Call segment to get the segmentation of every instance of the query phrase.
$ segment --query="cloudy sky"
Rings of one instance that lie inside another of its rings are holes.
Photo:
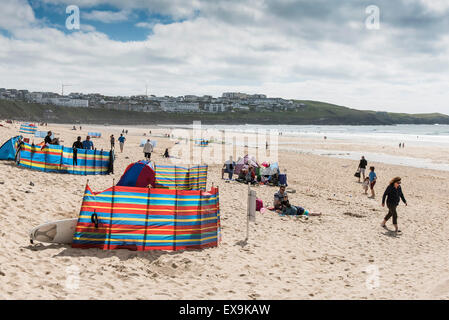
[[[237,91],[251,93],[264,93],[271,97],[319,100],[360,109],[418,113],[429,112],[449,113],[449,0],[439,0],[192,0],[0,0],[0,87],[60,92],[62,82],[72,85],[65,92],[97,92],[109,95],[129,95],[144,94],[147,84],[149,94],[175,96],[189,94],[218,96],[227,91]],[[80,29],[67,30],[66,21],[69,16],[65,11],[69,5],[78,5],[80,12]],[[372,29],[376,20],[366,9],[372,5],[379,7],[379,29]]]

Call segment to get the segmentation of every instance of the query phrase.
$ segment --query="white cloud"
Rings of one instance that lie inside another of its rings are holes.
[[[94,11],[84,13],[83,11],[81,14],[81,18],[88,20],[99,21],[105,23],[110,23],[126,21],[129,17],[131,13],[131,11],[127,10],[118,11],[118,12],[111,11],[107,11],[93,10]]]
[[[35,16],[33,11],[26,0],[3,0],[0,4],[0,28],[8,30],[12,30],[29,26],[31,24],[36,22]]]
[[[408,51],[405,55],[404,48],[398,46],[403,33],[392,25],[375,32],[362,29],[364,18],[362,9],[359,26],[356,18],[344,24],[338,29],[326,19],[312,23],[312,27],[305,21],[274,14],[266,9],[267,2],[251,0],[245,3],[239,1],[229,7],[202,3],[202,13],[195,19],[169,24],[157,24],[153,22],[139,22],[136,27],[152,27],[153,31],[146,41],[118,42],[82,23],[82,30],[68,34],[53,28],[36,25],[36,18],[26,2],[11,2],[9,12],[15,8],[22,12],[23,22],[13,19],[2,25],[15,33],[12,39],[0,35],[0,87],[24,88],[38,91],[45,90],[58,91],[62,80],[74,85],[69,89],[78,92],[99,92],[112,95],[144,94],[147,81],[150,93],[159,95],[206,94],[219,95],[223,92],[233,90],[251,93],[265,93],[270,96],[327,101],[352,107],[403,112],[448,112],[449,91],[443,89],[449,81],[449,65],[446,57],[449,52],[449,36],[437,40],[438,53]],[[84,6],[102,2],[85,0]],[[134,1],[132,5],[145,5],[146,1]],[[316,29],[312,37],[309,33],[310,28]],[[286,14],[294,13],[284,7]],[[185,6],[183,10],[189,13],[189,7]]]

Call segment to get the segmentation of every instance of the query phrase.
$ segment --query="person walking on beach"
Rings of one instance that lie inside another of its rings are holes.
[[[144,146],[143,150],[145,158],[145,159],[150,160],[151,156],[151,154],[153,151],[153,145],[150,140],[149,138]]]
[[[396,209],[400,202],[401,199],[407,207],[407,203],[403,194],[401,187],[401,177],[394,177],[390,182],[383,195],[382,200],[382,207],[386,206],[385,205],[385,199],[389,210],[387,214],[381,224],[381,227],[386,228],[386,223],[392,216],[393,220],[393,224],[395,228],[396,233],[402,232],[398,229],[397,216],[397,211]]]
[[[367,164],[367,161],[363,155],[359,163],[358,169],[360,172],[360,174],[358,178],[359,180],[358,179],[359,184],[361,182],[360,180],[361,176],[363,176],[363,180],[365,180],[365,172]]]
[[[122,154],[123,152],[124,144],[126,139],[123,135],[122,133],[118,139],[120,147],[120,150]]]
[[[369,187],[370,181],[369,182],[369,177],[367,177],[363,180],[362,187],[364,191],[364,194],[367,195],[367,192]]]
[[[374,173],[375,168],[372,166],[370,167],[369,180],[369,184],[371,192],[371,197],[369,198],[375,198],[374,186],[375,186],[377,180],[377,176],[375,172]]]
[[[116,149],[115,148],[115,138],[113,134],[110,136],[111,151],[112,150]]]

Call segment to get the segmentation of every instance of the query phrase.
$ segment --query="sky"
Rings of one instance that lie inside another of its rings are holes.
[[[445,0],[327,0],[99,0],[0,0],[0,88],[9,88],[60,92],[62,83],[68,84],[64,93],[77,92],[127,96],[145,94],[148,87],[148,94],[177,96],[190,94],[220,96],[224,92],[262,93],[272,97],[323,101],[358,109],[395,112],[420,113],[437,112],[449,114],[449,1]],[[72,9],[75,5],[79,10],[79,28],[73,28]]]

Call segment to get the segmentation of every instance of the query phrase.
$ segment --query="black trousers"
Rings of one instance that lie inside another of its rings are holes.
[[[396,225],[397,225],[397,209],[396,211],[397,206],[395,205],[387,205],[389,209],[389,211],[387,215],[385,216],[384,220],[387,221],[392,217],[393,219],[393,224]]]

